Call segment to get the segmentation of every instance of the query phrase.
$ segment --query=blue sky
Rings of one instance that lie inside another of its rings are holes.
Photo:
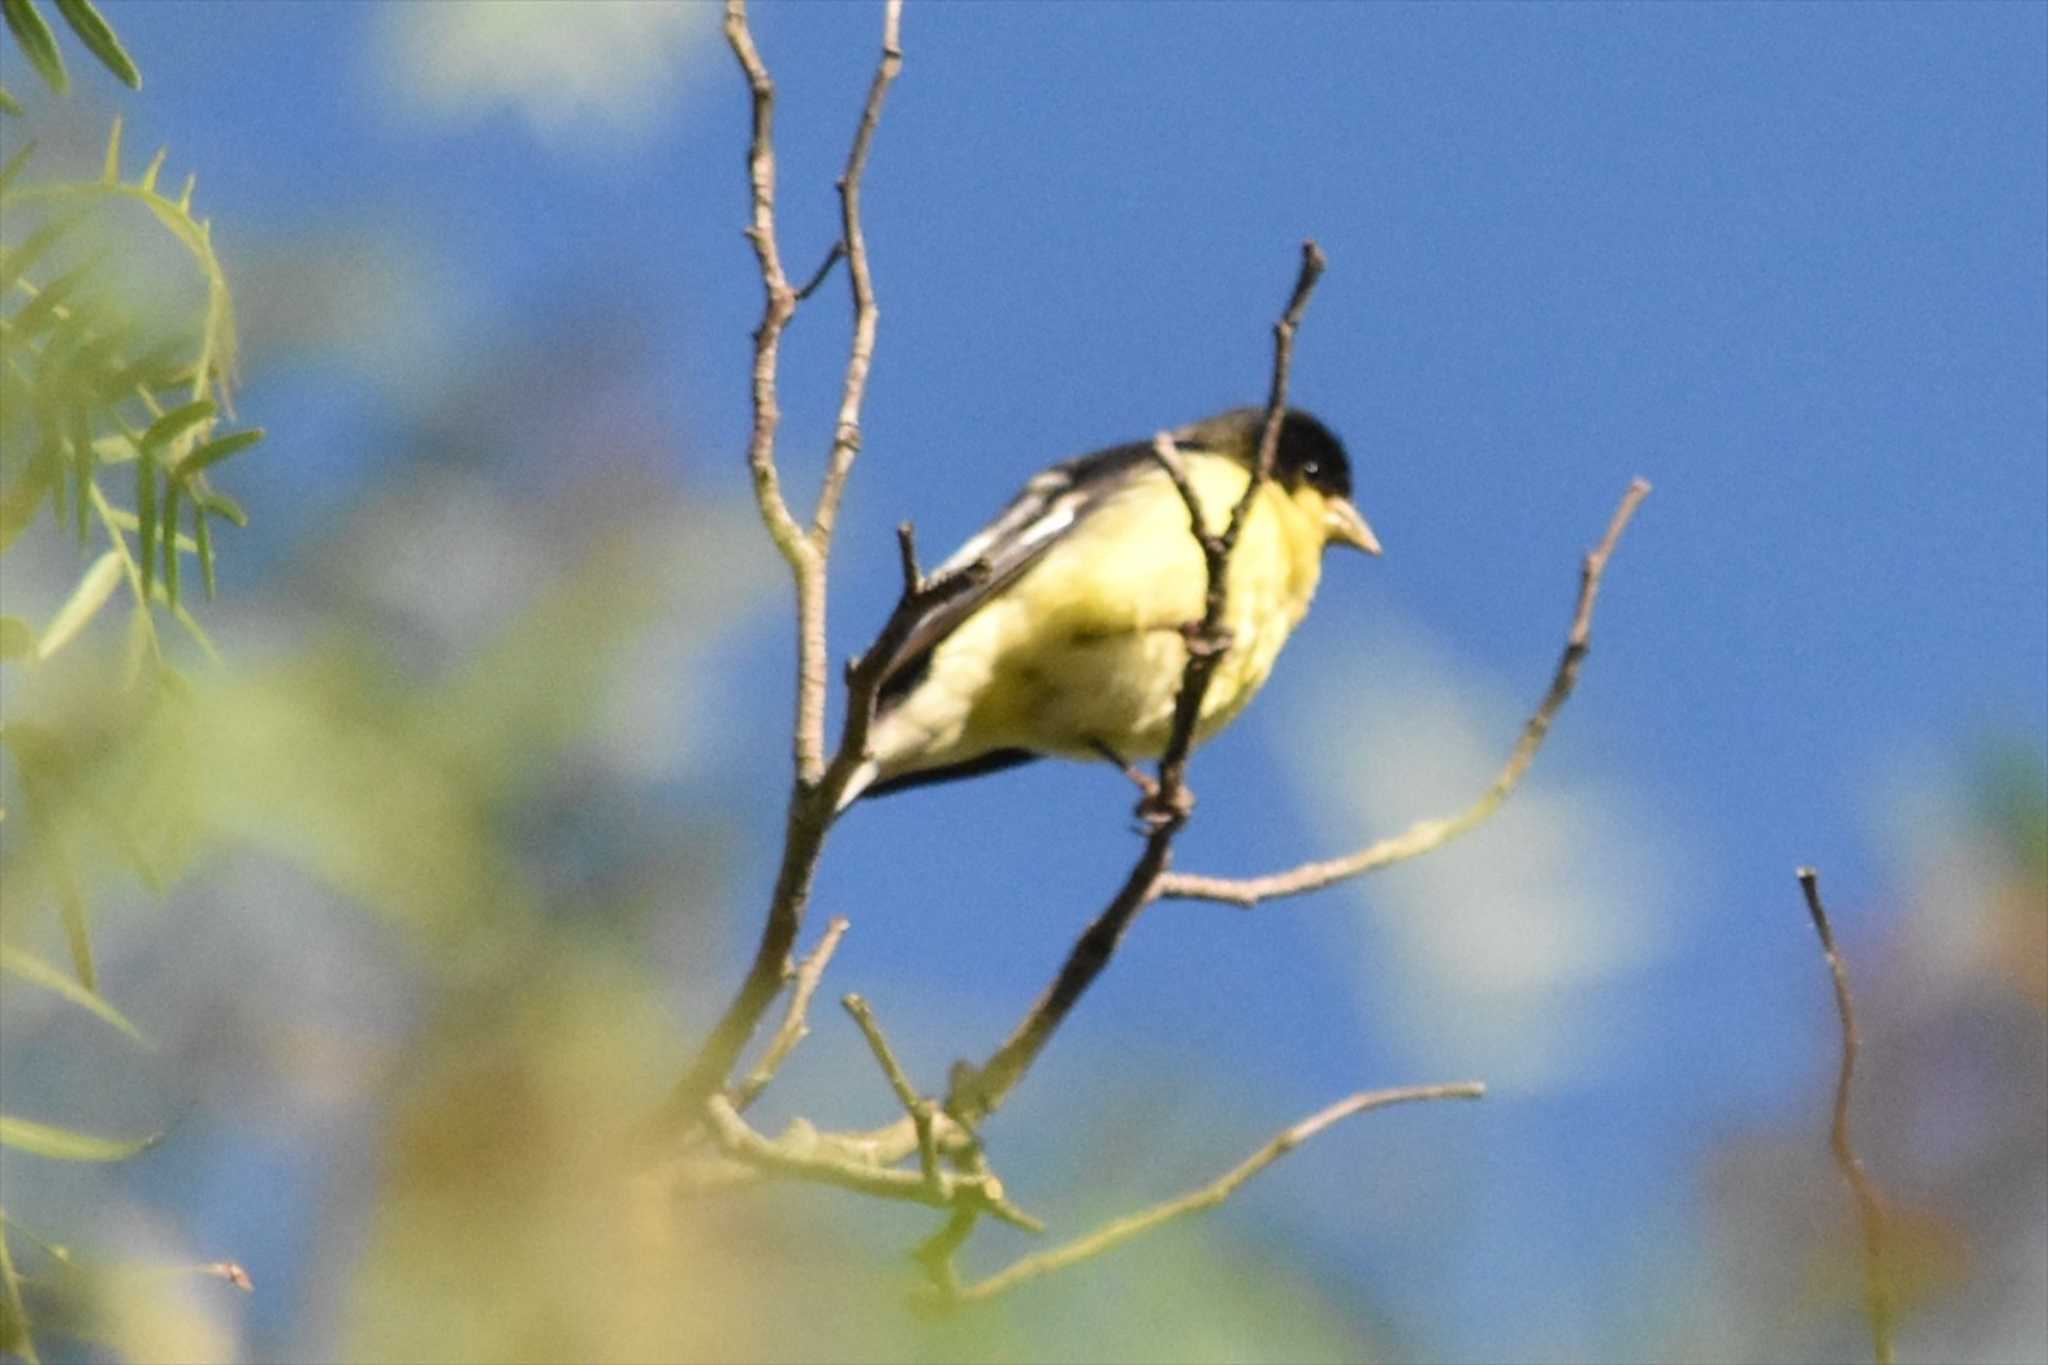
[[[1850,942],[1878,939],[1910,867],[1896,832],[1902,794],[1960,783],[1987,737],[2048,749],[2048,9],[2041,6],[915,5],[866,193],[882,338],[835,568],[834,652],[853,653],[889,607],[896,521],[914,518],[932,560],[975,528],[1040,465],[1263,395],[1271,324],[1309,235],[1332,261],[1300,337],[1293,392],[1347,439],[1384,560],[1332,558],[1317,605],[1257,706],[1195,764],[1200,807],[1181,865],[1250,872],[1349,847],[1477,792],[1546,682],[1567,622],[1578,562],[1634,474],[1657,486],[1613,564],[1583,682],[1527,786],[1487,830],[1422,867],[1257,914],[1168,906],[1147,918],[1001,1123],[1028,1133],[1094,1096],[1161,1082],[1159,1059],[1201,1049],[1181,1098],[1193,1171],[1225,1163],[1281,1123],[1356,1087],[1478,1075],[1496,1086],[1486,1106],[1411,1112],[1324,1141],[1246,1202],[1391,1302],[1441,1309],[1408,1324],[1446,1356],[1610,1354],[1639,1247],[1693,1217],[1684,1172],[1713,1139],[1808,1097],[1833,1048],[1791,868],[1820,864]],[[347,503],[396,412],[479,350],[595,300],[630,317],[645,346],[612,382],[666,422],[664,467],[702,498],[738,500],[756,280],[744,242],[743,91],[710,23],[596,52],[597,94],[505,58],[457,88],[461,33],[383,6],[105,3],[149,83],[120,104],[135,139],[196,168],[231,271],[240,242],[402,242],[400,306],[363,320],[352,363],[295,354],[251,325],[244,415],[274,432],[244,491],[262,536],[287,537]],[[817,909],[857,920],[833,976],[878,1000],[923,1075],[995,1042],[1129,863],[1128,788],[1109,772],[1052,764],[858,809],[829,848]],[[761,609],[706,668],[702,754],[755,843],[739,852],[718,981],[736,980],[771,866],[790,671],[771,573],[753,564]],[[806,271],[835,233],[831,189],[879,36],[871,7],[768,6],[756,26],[779,82],[784,251]],[[827,446],[846,323],[831,289],[798,318],[785,365],[785,465],[803,490]],[[1413,1167],[1445,1215],[1422,1220],[1369,1178]],[[1358,1216],[1336,1229],[1301,1212],[1310,1193],[1329,1190]],[[724,987],[678,1007],[701,1020]]]

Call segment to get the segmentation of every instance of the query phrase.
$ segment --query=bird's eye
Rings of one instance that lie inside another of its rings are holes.
[[[1302,471],[1305,476],[1312,479],[1319,473],[1319,466],[1318,462],[1312,460],[1305,463],[1302,467]]]

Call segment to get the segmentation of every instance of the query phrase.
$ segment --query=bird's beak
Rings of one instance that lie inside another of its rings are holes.
[[[1360,512],[1346,497],[1326,498],[1324,515],[1326,542],[1344,544],[1376,556],[1382,553],[1381,546],[1374,532]]]

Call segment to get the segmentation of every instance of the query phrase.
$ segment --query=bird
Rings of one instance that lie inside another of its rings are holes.
[[[970,574],[960,591],[935,598],[883,662],[866,755],[842,790],[837,810],[867,798],[998,771],[1047,756],[1128,763],[1164,752],[1189,651],[1190,628],[1203,618],[1208,572],[1183,496],[1150,441],[1113,446],[1052,466],[1030,480],[991,523],[967,540],[933,575]],[[1228,643],[1204,698],[1192,738],[1200,744],[1233,720],[1260,689],[1317,591],[1324,548],[1337,544],[1380,555],[1379,540],[1352,500],[1351,464],[1338,436],[1307,411],[1284,412],[1268,481],[1252,502],[1229,562],[1225,616]],[[1169,433],[1209,533],[1220,533],[1254,473],[1267,410],[1244,406]]]

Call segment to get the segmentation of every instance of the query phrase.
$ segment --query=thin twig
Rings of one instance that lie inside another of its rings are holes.
[[[883,48],[844,170],[836,183],[841,205],[842,235],[855,305],[853,330],[834,439],[810,538],[822,550],[829,546],[848,475],[861,443],[860,415],[873,356],[879,313],[874,296],[860,209],[863,181],[885,98],[902,65],[901,28],[903,0],[885,0]]]
[[[940,1179],[939,1150],[934,1136],[935,1106],[917,1091],[887,1041],[871,1008],[860,995],[850,994],[842,998],[842,1005],[857,1023],[893,1092],[912,1123],[916,1136],[921,1171],[927,1181],[935,1183]]]
[[[1795,872],[1830,970],[1841,1033],[1841,1054],[1832,1109],[1830,1144],[1834,1161],[1853,1191],[1864,1244],[1865,1307],[1872,1334],[1875,1360],[1881,1365],[1890,1365],[1894,1358],[1892,1289],[1886,1267],[1886,1218],[1883,1202],[1851,1142],[1849,1116],[1852,1081],[1860,1042],[1846,966],[1839,951],[1819,893],[1817,869],[1803,866]]]
[[[1278,443],[1286,409],[1291,375],[1294,337],[1313,291],[1327,265],[1327,258],[1315,241],[1303,242],[1301,266],[1291,298],[1274,326],[1275,360],[1253,482],[1233,509],[1229,534],[1233,541],[1256,496],[1258,485],[1270,477],[1277,454]]]
[[[960,1068],[947,1098],[946,1111],[971,1129],[1000,1107],[1075,1004],[1109,962],[1136,915],[1157,896],[1159,883],[1170,865],[1172,843],[1191,812],[1185,784],[1186,766],[1205,693],[1229,641],[1226,625],[1229,562],[1247,512],[1270,468],[1263,457],[1221,536],[1208,533],[1199,501],[1182,471],[1170,437],[1160,437],[1154,451],[1188,504],[1192,532],[1203,554],[1207,576],[1203,618],[1186,630],[1188,651],[1167,742],[1159,762],[1157,786],[1139,807],[1149,828],[1139,858],[1105,909],[1077,940],[1055,979],[981,1069]],[[1300,273],[1275,331],[1275,353],[1270,402],[1284,406],[1291,371],[1293,334],[1327,261],[1313,241],[1304,243]],[[1267,431],[1276,431],[1281,407],[1267,412]]]
[[[835,264],[846,257],[845,243],[835,241],[822,262],[807,283],[797,289],[795,295],[796,301],[800,303],[806,300],[824,284]]]
[[[897,1099],[907,1114],[915,1109],[920,1097],[886,1039],[872,1010],[863,997],[850,993],[841,1000],[842,1005],[861,1030],[878,1064]]]
[[[808,1011],[825,969],[851,923],[845,916],[835,916],[828,924],[816,947],[796,970],[789,1003],[783,1021],[760,1060],[749,1074],[734,1089],[732,1102],[742,1113],[757,1099],[795,1048],[808,1034]]]
[[[1573,620],[1568,639],[1544,699],[1526,723],[1506,764],[1485,792],[1465,810],[1451,817],[1420,821],[1396,835],[1339,858],[1303,864],[1283,872],[1245,879],[1170,872],[1162,876],[1157,892],[1161,899],[1203,899],[1251,908],[1262,901],[1306,893],[1427,853],[1476,827],[1494,813],[1525,775],[1559,711],[1571,694],[1589,648],[1593,610],[1605,570],[1621,536],[1652,486],[1638,478],[1626,490],[1599,545],[1585,557]]]
[[[1141,1212],[1111,1222],[1093,1232],[1056,1248],[1024,1257],[1003,1270],[950,1295],[956,1303],[987,1301],[1032,1280],[1091,1258],[1173,1220],[1214,1207],[1270,1165],[1326,1129],[1346,1119],[1367,1111],[1405,1102],[1444,1099],[1476,1099],[1484,1096],[1484,1084],[1473,1082],[1417,1086],[1355,1094],[1284,1130],[1224,1175],[1192,1191]]]
[[[1287,305],[1274,325],[1274,360],[1256,465],[1220,536],[1210,536],[1192,487],[1182,475],[1175,482],[1190,512],[1192,532],[1204,556],[1207,578],[1203,618],[1189,634],[1189,655],[1176,701],[1170,738],[1158,765],[1158,791],[1149,804],[1154,813],[1178,809],[1185,818],[1185,774],[1203,704],[1212,679],[1231,641],[1227,623],[1229,562],[1251,510],[1271,474],[1291,380],[1294,337],[1314,289],[1327,266],[1327,257],[1312,239],[1302,243],[1300,268]],[[1155,444],[1155,454],[1172,444]]]
[[[746,234],[755,252],[764,287],[764,311],[754,334],[755,357],[752,375],[753,424],[748,449],[748,461],[763,522],[793,571],[800,572],[809,554],[803,533],[782,495],[774,454],[775,435],[780,423],[777,384],[780,338],[795,310],[796,301],[781,260],[775,220],[776,163],[773,142],[775,88],[749,29],[744,0],[728,0],[724,24],[726,38],[743,70],[751,92],[751,134],[748,161],[752,211]]]

